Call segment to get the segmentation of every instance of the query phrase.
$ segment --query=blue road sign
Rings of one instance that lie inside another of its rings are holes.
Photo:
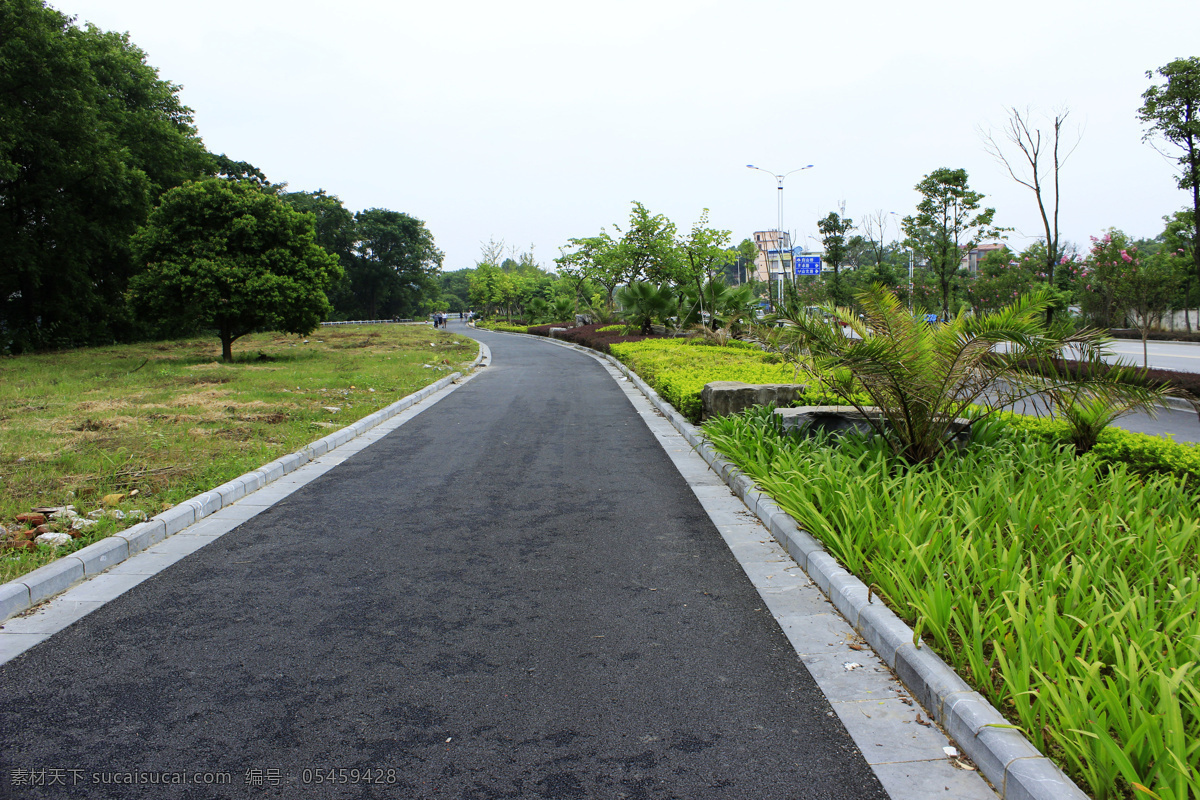
[[[796,253],[794,257],[795,271],[795,275],[799,276],[806,275],[820,275],[822,271],[822,260],[820,255],[803,255]]]

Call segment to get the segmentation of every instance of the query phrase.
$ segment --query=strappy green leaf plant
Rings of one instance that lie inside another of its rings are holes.
[[[785,358],[799,363],[830,391],[863,413],[899,456],[911,463],[925,463],[938,459],[966,417],[978,419],[1030,397],[1108,403],[1122,408],[1152,407],[1169,391],[1120,368],[1096,369],[1076,376],[1053,368],[1053,362],[1067,352],[1084,361],[1101,365],[1109,339],[1096,329],[1075,330],[1063,322],[1047,326],[1044,315],[1053,298],[1045,291],[1024,296],[1008,306],[977,317],[964,312],[943,323],[930,324],[914,316],[888,289],[877,284],[857,295],[858,310],[828,306],[813,314],[799,308],[773,316],[758,331],[758,340]],[[880,410],[878,418],[867,413],[868,404]]]

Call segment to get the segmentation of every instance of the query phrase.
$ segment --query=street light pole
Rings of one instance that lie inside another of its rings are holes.
[[[783,276],[783,194],[783,181],[790,174],[812,168],[812,164],[781,174],[774,173],[769,170],[747,163],[747,168],[762,171],[773,176],[776,180],[778,192],[777,196],[778,200],[777,206],[778,210],[777,249],[779,256],[779,278],[778,299],[782,300]]]

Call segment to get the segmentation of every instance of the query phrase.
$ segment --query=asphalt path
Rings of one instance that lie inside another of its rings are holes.
[[[0,668],[0,793],[13,797],[214,798],[238,797],[539,798],[885,798],[880,785],[683,479],[604,369],[586,355],[526,339],[478,332],[493,350],[493,366],[378,442],[230,532]],[[15,788],[13,778],[48,769],[61,785]],[[113,782],[152,778],[143,772],[187,782],[169,787]]]

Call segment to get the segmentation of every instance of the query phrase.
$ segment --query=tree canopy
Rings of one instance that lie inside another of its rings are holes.
[[[1200,241],[1200,56],[1186,59],[1178,59],[1158,69],[1157,74],[1167,80],[1165,84],[1152,86],[1143,95],[1143,104],[1139,112],[1139,119],[1149,126],[1146,139],[1161,136],[1178,148],[1181,153],[1177,162],[1179,169],[1179,188],[1190,191],[1192,202],[1193,241]],[[1193,265],[1196,276],[1200,279],[1200,248],[1193,248]],[[1147,72],[1147,78],[1154,79],[1155,71]]]
[[[133,295],[136,306],[178,327],[214,328],[222,344],[222,357],[232,361],[232,343],[244,335],[263,329],[307,335],[327,316],[331,308],[325,292],[342,274],[336,259],[315,243],[314,216],[296,210],[252,183],[213,178],[187,183],[168,192],[134,240],[136,255],[145,268],[132,282]]]
[[[73,26],[73,19],[36,0],[5,0],[0,6],[0,250],[4,256],[0,279],[0,350],[18,352],[32,348],[110,340],[129,329],[121,299],[133,270],[128,241],[163,191],[209,171],[212,163],[194,129],[190,112],[178,99],[179,87],[162,80],[126,35]]]
[[[947,320],[950,315],[950,299],[964,251],[973,250],[984,238],[998,236],[1001,230],[993,227],[994,208],[979,209],[984,195],[969,189],[966,169],[939,168],[925,176],[915,187],[923,198],[917,207],[917,215],[905,217],[902,224],[908,238],[907,244],[925,256],[930,271],[936,278],[941,297],[941,316]]]

